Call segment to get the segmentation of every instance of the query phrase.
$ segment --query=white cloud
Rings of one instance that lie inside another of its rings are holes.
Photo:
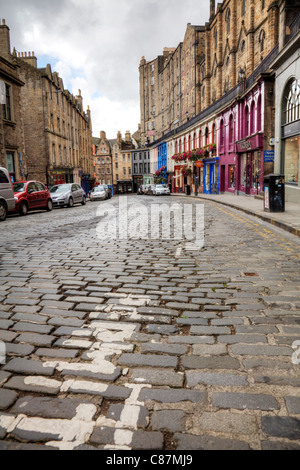
[[[98,136],[101,129],[105,130],[110,137],[114,138],[118,130],[135,132],[140,121],[139,100],[139,83],[138,68],[141,57],[145,56],[148,61],[162,53],[164,47],[176,46],[183,40],[187,23],[204,24],[209,18],[209,0],[118,0],[54,0],[50,2],[46,0],[0,0],[0,11],[11,31],[11,45],[19,51],[35,51],[36,57],[48,56],[54,58],[51,67],[59,73],[66,86],[75,96],[81,88],[85,107],[90,104],[92,115],[94,135]]]

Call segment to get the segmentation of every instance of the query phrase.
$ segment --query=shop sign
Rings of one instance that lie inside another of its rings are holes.
[[[273,151],[264,151],[264,162],[267,163],[274,163],[275,156],[275,152]]]
[[[257,149],[263,146],[263,136],[262,134],[258,134],[256,135],[248,138],[237,142],[237,152],[246,152]]]
[[[204,166],[203,162],[201,161],[197,161],[196,163],[196,167],[199,168],[203,168]]]

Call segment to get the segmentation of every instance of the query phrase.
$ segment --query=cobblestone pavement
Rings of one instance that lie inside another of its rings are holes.
[[[186,250],[185,243],[177,240],[101,240],[97,236],[96,204],[44,213],[29,214],[26,218],[10,217],[0,226],[0,339],[6,348],[5,362],[0,368],[0,449],[126,449],[130,450],[259,449],[300,449],[300,301],[299,238],[231,209],[207,201],[205,205],[205,247],[199,252]],[[187,203],[187,199],[139,197],[131,196],[129,205],[159,203]],[[118,197],[111,203],[117,207]]]

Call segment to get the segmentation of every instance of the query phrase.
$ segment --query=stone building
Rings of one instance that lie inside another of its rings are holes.
[[[111,186],[113,183],[112,153],[112,151],[110,140],[108,140],[104,131],[100,131],[100,139],[97,139],[94,157],[94,175],[96,184],[103,184]]]
[[[241,79],[246,80],[251,75],[274,48],[278,42],[279,22],[279,9],[278,2],[273,0],[225,0],[216,7],[215,0],[210,0],[210,20],[202,26],[195,26],[188,24],[183,42],[175,48],[164,49],[163,55],[149,62],[143,57],[139,66],[140,81],[141,127],[142,141],[152,143],[170,131],[179,127],[220,99],[224,94],[238,85]]]
[[[93,164],[92,141],[92,127],[90,110],[84,111],[82,98],[80,89],[77,96],[73,96],[69,91],[64,89],[63,81],[56,72],[52,72],[50,64],[43,68],[37,68],[37,59],[33,52],[11,53],[10,46],[10,31],[3,21],[0,31],[0,51],[2,68],[6,75],[2,75],[1,88],[1,98],[4,103],[1,123],[0,140],[2,138],[2,163],[8,167],[14,178],[35,179],[50,185],[54,184],[74,182],[80,184],[88,192],[92,183]]]
[[[93,165],[92,154],[92,135],[91,114],[89,109],[85,112],[83,108],[83,101],[80,89],[77,96],[73,96],[69,91],[64,89],[63,81],[57,72],[52,72],[50,64],[43,68],[37,68],[37,60],[33,53],[18,53],[17,63],[19,67],[20,76],[25,83],[21,95],[21,100],[23,115],[25,142],[28,159],[27,163],[29,179],[36,179],[50,185],[75,182],[82,185],[85,190],[89,190],[92,178]]]
[[[1,106],[0,121],[0,166],[7,168],[13,181],[25,178],[27,175],[27,164],[24,138],[23,127],[23,119],[20,101],[21,90],[24,86],[24,82],[20,78],[15,55],[11,55],[10,42],[10,32],[3,19],[0,28],[0,102]]]
[[[132,193],[133,189],[132,170],[132,150],[138,147],[128,130],[125,134],[125,139],[123,140],[121,132],[117,132],[117,138],[112,144],[112,153],[113,175],[113,185],[114,193],[123,194]]]
[[[149,149],[145,148],[137,148],[132,151],[132,164],[133,186],[133,190],[136,194],[141,185],[146,184],[151,184],[152,180],[150,172],[150,153]]]

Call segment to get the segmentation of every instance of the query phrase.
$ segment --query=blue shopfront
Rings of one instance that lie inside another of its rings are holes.
[[[204,193],[207,194],[219,194],[219,159],[217,156],[216,158],[212,158],[204,160],[203,159],[204,167]]]
[[[157,146],[158,152],[158,166],[157,170],[160,170],[160,168],[165,167],[167,167],[167,146],[166,142],[164,142]]]

